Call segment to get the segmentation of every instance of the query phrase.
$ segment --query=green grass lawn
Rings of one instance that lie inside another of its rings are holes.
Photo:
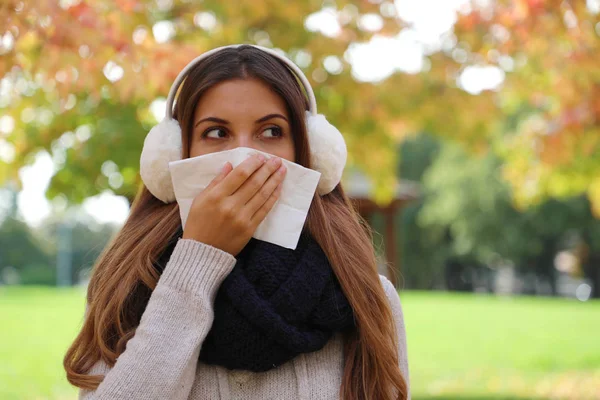
[[[418,400],[475,399],[493,400],[506,399],[600,399],[600,302],[581,303],[573,300],[538,298],[509,298],[424,292],[406,292],[401,295],[406,319],[413,398]],[[65,381],[61,357],[81,326],[85,293],[80,289],[31,288],[0,288],[0,399],[76,399],[76,391]]]

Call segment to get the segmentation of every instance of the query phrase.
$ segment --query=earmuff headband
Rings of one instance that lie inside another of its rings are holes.
[[[236,48],[244,45],[242,44],[237,44],[235,45],[231,45],[219,47],[208,51],[197,57],[187,64],[178,75],[170,89],[166,106],[166,118],[172,119],[173,115],[173,105],[177,91],[191,69],[201,61],[215,53],[227,48]],[[272,49],[256,45],[249,45],[268,53],[285,63],[285,64],[300,80],[308,97],[310,112],[313,115],[317,115],[317,108],[315,96],[309,81],[301,69],[295,64]]]
[[[149,191],[157,198],[167,204],[176,200],[169,167],[170,162],[181,160],[182,154],[182,132],[178,121],[173,118],[173,105],[180,86],[192,68],[205,58],[226,48],[237,48],[243,44],[235,44],[210,50],[194,59],[179,73],[170,89],[167,100],[165,117],[160,123],[154,126],[146,136],[140,159],[140,173],[142,180]],[[306,116],[307,134],[310,150],[310,167],[322,174],[317,189],[319,195],[325,195],[331,192],[340,182],[347,158],[347,148],[343,137],[339,130],[329,123],[323,115],[317,113],[316,99],[310,83],[300,68],[290,60],[271,49],[254,45],[250,45],[273,56],[282,61],[300,82],[307,96],[309,104],[309,110],[305,112]]]

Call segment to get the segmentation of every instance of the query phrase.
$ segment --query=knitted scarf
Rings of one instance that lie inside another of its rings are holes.
[[[270,370],[292,359],[297,355],[322,349],[335,332],[342,332],[354,327],[353,313],[327,258],[322,249],[309,233],[303,232],[295,251],[252,238],[238,256],[236,264],[217,292],[214,307],[214,319],[213,324],[202,345],[199,359],[207,364],[220,365],[229,369],[238,369],[258,372]],[[160,273],[168,260],[177,240],[182,234],[181,229],[155,266]]]

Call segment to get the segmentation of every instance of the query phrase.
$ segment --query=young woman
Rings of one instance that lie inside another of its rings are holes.
[[[80,388],[80,399],[410,399],[404,322],[399,298],[391,282],[378,274],[370,229],[355,211],[340,183],[314,197],[297,247],[294,251],[252,238],[253,233],[277,201],[286,172],[281,158],[311,169],[310,124],[306,112],[314,107],[314,94],[299,70],[290,67],[290,61],[257,46],[241,45],[217,49],[186,68],[172,118],[181,128],[181,157],[185,158],[247,146],[275,156],[268,159],[254,155],[233,169],[230,164],[195,198],[185,226],[181,226],[178,206],[169,193],[154,183],[158,176],[142,173],[144,182],[132,206],[129,218],[95,265],[88,289],[85,323],[63,360],[69,382]],[[175,84],[170,99],[178,92]]]

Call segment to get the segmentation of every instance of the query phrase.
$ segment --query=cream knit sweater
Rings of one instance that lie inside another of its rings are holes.
[[[213,303],[219,286],[234,267],[236,260],[231,254],[193,240],[179,239],[170,259],[153,292],[133,338],[128,341],[126,349],[118,358],[111,370],[101,359],[90,371],[90,375],[105,375],[104,380],[95,391],[80,390],[78,399],[87,400],[112,399],[174,400],[199,399],[338,399],[343,370],[343,343],[340,334],[333,337],[324,348],[316,352],[302,354],[279,367],[266,372],[230,371],[222,367],[198,363],[201,344],[211,327],[213,319]],[[392,284],[385,277],[381,277],[382,284],[388,297],[395,320],[398,333],[400,368],[408,383],[408,373],[405,330],[400,300]]]

